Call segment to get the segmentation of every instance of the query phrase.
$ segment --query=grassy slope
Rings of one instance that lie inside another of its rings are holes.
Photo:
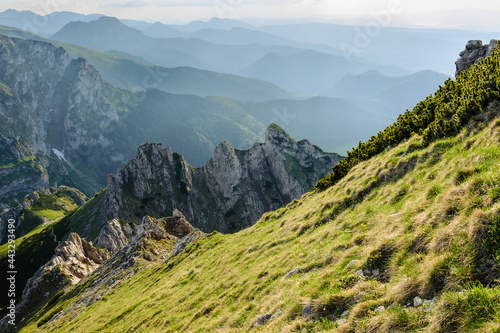
[[[36,271],[41,266],[45,263],[53,256],[55,247],[67,238],[71,229],[77,230],[74,217],[71,221],[70,217],[77,210],[78,206],[68,193],[69,189],[62,187],[57,192],[50,194],[39,193],[39,197],[30,207],[23,211],[22,216],[22,223],[18,230],[23,236],[16,238],[16,259],[15,264],[19,272],[16,281],[20,289],[24,288],[25,283]],[[8,270],[8,244],[4,244],[0,246],[0,270],[3,276]],[[0,295],[0,306],[4,306],[8,304],[8,294]],[[49,223],[43,223],[41,219],[45,217]],[[19,292],[17,295],[19,299],[22,295]]]
[[[77,316],[70,312],[55,322],[44,325],[39,332],[88,332],[92,331],[121,332],[131,331],[168,332],[247,331],[261,315],[281,309],[284,314],[253,330],[267,332],[311,332],[332,330],[341,332],[392,331],[421,331],[436,332],[446,328],[450,331],[497,332],[500,327],[500,291],[494,286],[498,264],[499,202],[500,120],[484,120],[498,116],[497,109],[478,118],[456,136],[424,146],[422,137],[416,135],[392,149],[357,165],[339,183],[320,193],[311,193],[281,209],[267,214],[253,227],[232,235],[213,234],[188,247],[187,251],[166,264],[151,265],[120,285],[103,299],[86,308]],[[46,311],[57,311],[69,307],[73,301],[65,296],[33,318],[23,332],[32,332]],[[430,308],[408,306],[416,295],[429,299],[437,296],[437,304]],[[357,269],[380,269],[381,275],[374,279],[356,276]],[[301,318],[301,303],[310,304],[317,318]],[[285,279],[286,273],[297,267],[301,268],[300,273]],[[339,326],[336,321],[345,310],[347,322]],[[384,313],[374,312],[381,304],[388,308]]]

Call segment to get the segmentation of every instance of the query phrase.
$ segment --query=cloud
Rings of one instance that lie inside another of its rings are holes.
[[[138,7],[151,6],[153,2],[149,1],[135,0],[136,1],[131,1],[124,3],[110,3],[101,5],[101,7],[122,7],[129,8]]]
[[[200,19],[207,19],[214,16],[237,18],[238,19],[254,17],[259,18],[314,18],[329,19],[370,17],[371,13],[386,8],[389,3],[396,2],[400,3],[403,9],[400,24],[406,25],[413,23],[419,25],[443,25],[443,16],[450,17],[448,26],[470,24],[477,21],[485,26],[490,26],[489,30],[498,29],[497,12],[500,8],[497,0],[435,0],[274,0],[84,0],[48,0],[44,1],[34,0],[0,0],[0,11],[10,8],[20,10],[31,10],[42,15],[64,10],[88,14],[97,13],[122,18],[140,19],[149,21],[158,20],[165,20],[186,21]],[[488,15],[473,10],[485,10],[494,14]],[[464,11],[468,16],[462,13],[457,14],[454,10]]]
[[[212,6],[216,0],[138,0],[118,2],[114,1],[114,2],[107,3],[99,5],[102,7],[119,7],[123,8],[146,7],[203,7]],[[223,0],[230,2],[236,2],[241,0]]]

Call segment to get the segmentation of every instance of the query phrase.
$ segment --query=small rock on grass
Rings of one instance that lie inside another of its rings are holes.
[[[300,267],[296,267],[296,268],[291,271],[290,271],[286,274],[285,279],[290,277],[299,273],[301,269]]]
[[[301,313],[302,318],[306,318],[311,316],[312,314],[312,307],[308,305],[304,307],[302,311],[302,315]]]
[[[341,318],[336,321],[338,325],[341,325],[347,322],[347,319],[343,318]]]
[[[347,264],[346,269],[347,269],[355,265],[360,261],[358,260],[353,260],[351,261]]]
[[[273,319],[281,315],[282,314],[284,313],[280,310],[282,309],[277,309],[275,313],[272,315],[271,319]]]
[[[265,324],[272,316],[271,314],[266,314],[260,317],[259,317],[254,325],[255,326],[257,326]]]

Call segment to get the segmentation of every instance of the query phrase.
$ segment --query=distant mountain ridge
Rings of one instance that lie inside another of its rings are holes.
[[[262,100],[288,98],[296,98],[296,94],[271,83],[229,74],[224,74],[188,67],[167,68],[156,66],[142,58],[133,56],[124,52],[116,51],[96,51],[88,48],[50,40],[21,30],[0,27],[0,34],[12,37],[44,41],[62,47],[74,58],[82,57],[97,69],[105,80],[117,87],[134,91],[139,91],[154,88],[167,92],[178,94],[194,94],[200,96],[223,96],[243,100]]]
[[[65,11],[61,12],[54,12],[44,15],[40,15],[31,11],[20,11],[9,9],[3,12],[0,12],[0,24],[26,30],[45,37],[49,37],[58,31],[69,22],[76,21],[90,22],[104,15],[98,14],[85,15],[72,12]]]
[[[50,38],[55,40],[88,47],[93,49],[105,51],[110,50],[118,50],[141,56],[155,64],[167,67],[189,66],[226,73],[232,73],[249,63],[256,60],[271,51],[277,51],[291,53],[298,51],[299,49],[288,46],[272,45],[268,46],[258,45],[220,45],[197,38],[154,38],[146,36],[143,32],[127,26],[117,19],[110,17],[103,17],[91,22],[70,22]],[[192,61],[186,64],[186,60]]]
[[[158,65],[167,67],[190,66],[225,73],[238,74],[245,68],[270,54],[276,53],[286,57],[298,54],[300,65],[308,68],[317,62],[317,58],[321,57],[321,63],[315,66],[324,65],[328,73],[332,73],[331,66],[341,70],[340,77],[347,72],[335,62],[347,62],[337,48],[323,45],[317,45],[273,35],[262,31],[236,27],[230,30],[204,29],[182,37],[160,38],[154,38],[147,36],[142,32],[127,26],[117,19],[110,17],[102,17],[95,21],[89,22],[71,22],[53,35],[52,39],[68,43],[80,45],[99,50],[117,50],[127,52],[144,58]],[[401,68],[388,65],[381,66],[373,62],[369,67],[384,71],[401,72]],[[172,32],[171,26],[154,25],[146,29],[159,29],[152,35],[159,36],[166,29]],[[308,82],[313,81],[318,74],[316,69]],[[302,76],[298,76],[293,80],[294,84]],[[291,83],[283,86],[291,87]],[[304,60],[303,55],[308,55]],[[328,60],[325,64],[325,56]]]
[[[209,29],[230,30],[234,28],[248,28],[250,29],[255,27],[250,24],[234,19],[214,17],[207,21],[196,20],[183,25],[170,25],[179,30],[187,32],[194,32],[199,30],[208,28]]]
[[[449,76],[428,70],[426,71],[421,71],[407,75],[395,77],[387,76],[375,71],[370,71],[356,75],[348,74],[329,88],[322,91],[321,94],[326,96],[348,98],[360,98],[370,100],[374,102],[385,103],[386,107],[401,111],[408,109],[415,105],[420,100],[424,97],[429,94],[428,86],[437,87],[445,81]]]

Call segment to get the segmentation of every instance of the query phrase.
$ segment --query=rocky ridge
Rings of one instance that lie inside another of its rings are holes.
[[[107,250],[94,247],[91,242],[88,242],[75,233],[71,233],[66,241],[62,243],[55,249],[55,253],[51,260],[37,270],[33,277],[28,280],[24,288],[21,301],[16,309],[16,314],[21,318],[32,310],[37,308],[48,301],[67,285],[75,285],[83,278],[95,271],[104,261],[110,258],[110,254]],[[3,319],[0,323],[0,328],[4,331],[11,329]]]
[[[29,314],[51,299],[60,297],[69,290],[68,287],[83,282],[84,287],[78,300],[72,305],[71,310],[81,307],[85,307],[102,298],[120,283],[135,274],[150,263],[163,261],[182,252],[186,245],[206,235],[192,226],[178,210],[172,217],[157,219],[145,216],[139,225],[132,224],[117,220],[109,221],[108,225],[102,229],[96,246],[82,238],[77,233],[71,233],[67,240],[58,246],[52,259],[39,269],[27,283],[20,303],[16,310],[19,317]],[[4,318],[0,323],[0,328],[7,332],[13,329],[6,324],[8,319]]]
[[[131,223],[116,219],[111,220],[102,228],[96,243],[97,247],[105,248],[113,254],[125,247],[133,239],[142,234],[154,224],[168,233],[176,237],[181,238],[196,230],[185,218],[179,211],[175,211],[172,217],[156,219],[149,217],[143,218],[140,224]]]
[[[469,40],[464,50],[460,52],[459,57],[455,64],[456,64],[456,71],[455,76],[459,75],[461,71],[465,70],[482,59],[491,55],[492,51],[497,47],[498,40],[492,39],[489,44],[483,44],[481,40]]]
[[[225,141],[217,146],[212,157],[204,166],[197,168],[190,166],[180,154],[172,153],[171,149],[160,144],[147,143],[140,146],[134,158],[115,174],[108,177],[108,187],[106,195],[107,220],[118,218],[128,221],[138,222],[140,216],[149,215],[158,217],[165,216],[176,208],[183,211],[191,223],[205,232],[216,230],[224,233],[237,231],[252,225],[265,212],[279,208],[300,197],[313,186],[316,181],[328,173],[341,158],[338,154],[326,153],[306,140],[297,142],[278,126],[273,124],[266,130],[266,139],[264,143],[256,143],[251,149],[244,151],[238,150]]]

